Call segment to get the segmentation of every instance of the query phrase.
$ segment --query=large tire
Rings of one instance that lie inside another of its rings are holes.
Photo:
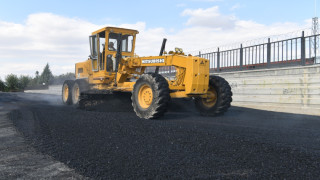
[[[69,105],[73,104],[72,97],[72,91],[74,83],[74,81],[72,80],[67,80],[63,83],[62,92],[62,100],[64,104]]]
[[[229,84],[224,78],[217,76],[210,76],[209,83],[209,88],[208,92],[209,98],[203,98],[199,97],[195,98],[195,105],[196,107],[199,111],[201,115],[208,116],[216,116],[221,115],[226,112],[231,105],[232,99],[232,93],[231,88]]]
[[[72,91],[72,104],[77,105],[79,104],[80,98],[81,93],[86,92],[89,88],[89,87],[88,83],[84,80],[76,80],[73,86]]]
[[[161,117],[167,110],[170,99],[170,94],[169,87],[168,83],[164,77],[158,74],[152,73],[147,74],[143,74],[136,82],[133,88],[132,97],[131,95],[132,104],[133,108],[136,113],[138,117],[146,119],[155,119]]]

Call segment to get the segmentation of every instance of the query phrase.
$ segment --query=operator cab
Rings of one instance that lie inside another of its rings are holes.
[[[130,57],[134,55],[135,41],[136,34],[138,34],[138,31],[129,29],[110,27],[106,27],[94,32],[89,38],[90,46],[90,58],[92,62],[92,68],[93,72],[97,72],[102,71],[106,72],[115,73],[117,68],[116,67],[116,59],[117,49],[121,48],[122,57]],[[119,47],[119,42],[122,45]]]

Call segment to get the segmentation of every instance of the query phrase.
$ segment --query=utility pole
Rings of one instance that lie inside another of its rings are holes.
[[[315,14],[315,15],[312,19],[312,34],[313,38],[311,38],[313,51],[314,53],[315,63],[320,63],[320,59],[317,58],[317,54],[319,54],[319,36],[317,36],[319,33],[319,29],[317,13],[317,0],[315,0],[314,10]]]

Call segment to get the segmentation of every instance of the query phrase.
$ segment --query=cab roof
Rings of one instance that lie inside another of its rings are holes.
[[[92,35],[93,35],[106,31],[117,33],[121,33],[130,34],[134,35],[140,33],[136,30],[123,28],[113,27],[107,27],[109,26],[105,27],[93,32]]]

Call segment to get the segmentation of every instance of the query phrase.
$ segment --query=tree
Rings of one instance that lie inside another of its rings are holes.
[[[30,83],[29,81],[28,86],[36,86],[40,84],[39,81],[39,71],[36,71],[35,73],[35,77],[30,79]]]
[[[21,89],[25,89],[32,80],[32,78],[28,76],[21,75],[19,78],[19,88]]]
[[[51,71],[48,63],[47,63],[43,71],[40,76],[40,83],[43,83],[48,84],[48,83],[53,77],[53,75]]]
[[[37,84],[39,84],[39,71],[36,71],[35,74],[34,82],[35,86]]]
[[[5,91],[6,90],[6,86],[4,82],[0,79],[0,91]]]
[[[69,71],[69,73],[58,75],[60,76],[54,76],[54,77],[50,82],[51,86],[53,84],[55,85],[60,84],[64,84],[62,83],[66,80],[75,80],[75,75],[74,73],[70,73]]]
[[[10,74],[6,76],[6,84],[10,91],[11,90],[18,90],[19,88],[19,80],[17,76],[13,74]]]

